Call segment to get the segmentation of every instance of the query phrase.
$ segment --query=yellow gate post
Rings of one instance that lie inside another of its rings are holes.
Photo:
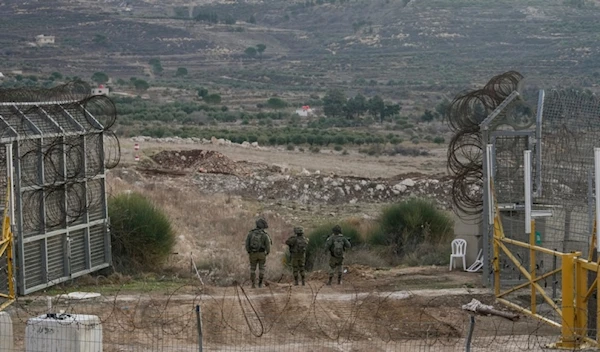
[[[583,343],[585,337],[587,337],[587,298],[586,294],[588,290],[588,280],[587,276],[588,272],[584,267],[581,260],[576,260],[575,268],[576,272],[575,281],[576,279],[575,302],[575,333],[578,337],[578,343]]]
[[[5,253],[7,260],[7,270],[8,290],[8,294],[0,294],[0,297],[7,299],[4,303],[0,304],[0,312],[15,300],[15,292],[13,276],[13,235],[11,229],[11,222],[9,210],[11,191],[11,179],[7,178],[7,198],[4,212],[2,228],[2,236],[0,239],[0,257]]]
[[[574,295],[575,291],[574,282],[575,277],[574,273],[575,265],[575,258],[579,256],[581,252],[573,252],[575,253],[564,254],[562,257],[562,313],[561,338],[556,347],[567,349],[576,349],[579,345],[579,340],[576,331],[576,314],[575,299]]]

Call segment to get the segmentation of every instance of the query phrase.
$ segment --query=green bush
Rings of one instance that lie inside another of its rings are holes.
[[[443,144],[445,141],[444,137],[438,136],[436,136],[433,140],[434,143],[439,144]]]
[[[111,236],[112,254],[115,267],[127,270],[151,270],[159,268],[171,253],[175,242],[175,235],[170,221],[163,211],[154,205],[149,199],[138,193],[120,194],[109,198],[108,207],[111,227]]]
[[[403,256],[409,254],[415,251],[424,243],[434,246],[449,247],[451,242],[454,237],[454,222],[451,215],[442,210],[438,209],[432,201],[414,198],[385,208],[379,219],[378,227],[375,230],[369,237],[369,244],[376,245],[392,246],[396,255]]]

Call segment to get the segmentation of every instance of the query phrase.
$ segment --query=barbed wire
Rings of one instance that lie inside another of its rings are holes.
[[[43,228],[54,229],[87,221],[85,217],[93,213],[102,213],[104,208],[103,185],[97,179],[105,170],[116,167],[120,159],[120,142],[112,129],[117,119],[117,112],[114,103],[105,95],[91,95],[91,87],[84,82],[74,81],[50,89],[32,88],[0,89],[0,115],[10,128],[3,129],[2,137],[11,137],[12,130],[18,133],[19,160],[21,171],[21,186],[28,189],[23,195],[23,226],[26,233],[36,232]]]
[[[480,125],[488,115],[492,112],[514,91],[518,88],[523,78],[521,74],[515,71],[509,71],[502,74],[492,77],[483,88],[466,92],[458,95],[451,103],[446,115],[448,125],[454,134],[448,147],[447,167],[453,176],[452,199],[459,214],[476,215],[481,213],[483,204],[482,196],[483,182],[482,164],[483,160],[482,137],[480,130]],[[513,126],[520,126],[524,123],[513,110],[504,110],[498,120]]]
[[[17,333],[15,351],[20,349],[29,319],[48,313],[67,314],[74,318],[64,320],[65,324],[86,324],[84,320],[78,321],[78,314],[90,314],[98,316],[103,332],[104,351],[160,350],[165,351],[196,351],[198,342],[196,317],[194,309],[197,304],[202,308],[204,350],[227,351],[291,351],[322,350],[383,351],[426,350],[463,351],[468,332],[469,316],[461,307],[475,297],[488,304],[493,302],[493,296],[464,289],[450,293],[442,291],[438,294],[420,290],[389,291],[366,287],[361,281],[346,280],[342,286],[330,286],[310,280],[305,288],[269,282],[265,288],[248,290],[248,283],[237,283],[228,287],[206,287],[190,281],[165,288],[154,280],[148,281],[125,282],[109,287],[117,289],[112,293],[96,298],[79,301],[69,298],[68,292],[96,286],[56,286],[51,296],[20,297],[9,310]],[[558,341],[560,330],[525,316],[515,322],[496,317],[477,317],[471,350],[526,351],[541,351],[546,344]],[[47,308],[47,297],[52,298],[52,309]],[[555,319],[555,315],[547,311],[543,316]],[[135,285],[138,292],[130,293],[130,285]]]

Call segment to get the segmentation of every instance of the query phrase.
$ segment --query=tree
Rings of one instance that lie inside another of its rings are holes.
[[[140,79],[136,79],[134,83],[134,85],[135,89],[141,91],[146,91],[148,88],[149,90],[149,83],[144,80]]]
[[[159,74],[163,72],[163,68],[159,59],[157,58],[153,58],[149,60],[149,64],[152,65],[153,69],[153,71],[155,74]]]
[[[106,73],[102,72],[96,72],[92,75],[91,80],[99,84],[103,84],[109,81],[109,77]]]
[[[385,104],[384,113],[384,117],[393,116],[399,114],[401,108],[400,104],[395,104],[387,102]]]
[[[188,70],[187,69],[183,67],[179,67],[176,72],[175,75],[175,77],[179,77],[184,76],[188,74]]]
[[[202,98],[203,98],[208,95],[208,90],[206,88],[200,87],[202,88],[198,88],[197,93],[198,96]]]
[[[437,113],[439,115],[443,117],[447,114],[451,104],[449,100],[445,98],[443,101],[436,105],[435,110]]]
[[[253,47],[250,47],[246,48],[245,51],[244,51],[246,55],[253,58],[254,57],[257,55],[257,49]]]
[[[256,19],[254,15],[251,15],[249,19],[248,18],[248,23],[255,24],[256,24]]]
[[[271,97],[273,98],[268,99],[267,104],[268,107],[274,109],[281,109],[287,107],[288,105],[285,101],[281,99],[276,97]]]
[[[434,113],[430,110],[426,109],[422,116],[421,115],[421,120],[425,122],[430,122],[434,120],[435,118],[435,117]]]
[[[57,72],[52,72],[50,76],[50,79],[53,80],[59,80],[63,78],[63,75],[61,73]]]
[[[383,100],[380,96],[377,95],[368,100],[368,110],[373,117],[375,118],[379,118],[380,122],[382,122],[385,117],[385,104]]]
[[[215,93],[211,94],[210,94],[203,97],[203,100],[208,104],[220,104],[221,102],[221,97],[219,94]]]
[[[257,51],[261,58],[263,53],[266,49],[266,45],[264,44],[257,44],[256,47]]]
[[[326,116],[331,117],[335,117],[342,116],[344,112],[345,105],[347,100],[344,92],[340,90],[336,89],[332,89],[327,92],[323,99],[324,105],[323,109]]]
[[[358,94],[353,98],[348,99],[345,108],[346,113],[346,117],[350,119],[356,118],[362,116],[367,109],[367,100],[362,94]]]

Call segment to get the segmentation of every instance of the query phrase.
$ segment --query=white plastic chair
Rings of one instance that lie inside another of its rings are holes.
[[[463,239],[456,239],[451,242],[452,253],[450,257],[450,262],[449,271],[456,267],[454,260],[454,258],[462,258],[463,270],[467,269],[466,268],[466,250],[467,242]]]
[[[465,270],[468,272],[476,272],[482,269],[483,265],[483,260],[482,249],[480,249],[476,260],[475,261],[470,267]]]

